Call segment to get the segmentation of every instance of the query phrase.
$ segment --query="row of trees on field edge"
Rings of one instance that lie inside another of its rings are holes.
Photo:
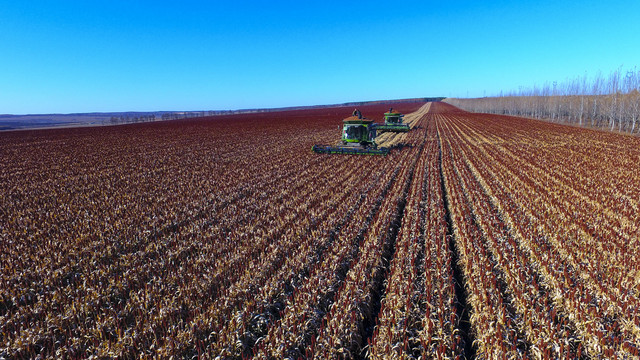
[[[640,71],[635,68],[624,72],[620,68],[605,76],[599,73],[591,78],[586,75],[562,82],[545,83],[542,87],[524,88],[494,97],[472,98],[449,98],[444,101],[468,111],[521,116],[599,128],[604,128],[614,131],[634,133],[640,133]]]

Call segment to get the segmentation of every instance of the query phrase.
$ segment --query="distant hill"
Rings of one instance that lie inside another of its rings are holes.
[[[63,127],[90,126],[100,126],[144,122],[163,121],[197,117],[251,113],[310,109],[343,106],[358,106],[376,104],[380,103],[441,101],[445,97],[427,97],[420,98],[350,102],[338,104],[305,106],[299,106],[276,108],[225,110],[191,111],[167,111],[145,112],[123,112],[58,114],[0,115],[0,131]]]
[[[63,114],[42,114],[20,115],[0,115],[0,130],[14,130],[43,128],[77,126],[98,126],[145,121],[154,121],[158,116],[158,114],[162,115],[162,112],[115,112],[113,113],[85,113]]]

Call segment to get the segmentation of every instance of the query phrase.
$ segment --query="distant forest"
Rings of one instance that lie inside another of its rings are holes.
[[[620,68],[605,76],[599,73],[592,77],[586,75],[561,82],[547,83],[540,87],[527,88],[493,97],[473,98],[449,98],[444,101],[468,111],[521,116],[577,125],[635,134],[640,133],[640,127],[638,123],[640,115],[640,71],[635,68],[625,72]]]

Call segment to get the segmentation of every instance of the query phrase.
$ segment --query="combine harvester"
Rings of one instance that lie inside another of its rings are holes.
[[[352,154],[375,155],[387,155],[391,148],[383,147],[378,148],[375,139],[378,133],[389,132],[399,133],[409,131],[410,127],[402,122],[403,115],[390,109],[384,116],[385,124],[375,124],[374,120],[363,117],[359,110],[356,109],[350,117],[343,119],[343,124],[341,144],[336,146],[326,145],[313,145],[312,150],[317,153],[328,154]]]
[[[411,129],[408,124],[403,123],[403,119],[404,115],[398,112],[393,111],[393,108],[390,108],[388,112],[384,114],[385,123],[381,125],[375,125],[378,132],[407,132]]]

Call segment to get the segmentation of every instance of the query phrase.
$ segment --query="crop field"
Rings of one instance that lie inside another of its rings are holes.
[[[390,106],[405,114],[413,129],[409,133],[381,138],[395,147],[388,156],[325,155],[311,152],[312,144],[333,144],[339,137],[341,120],[354,109],[342,107],[210,117],[144,124],[0,133],[0,358],[79,358],[360,359],[564,359],[640,359],[640,139],[508,116],[467,113],[443,102],[408,102],[360,106],[363,115],[379,121]]]

